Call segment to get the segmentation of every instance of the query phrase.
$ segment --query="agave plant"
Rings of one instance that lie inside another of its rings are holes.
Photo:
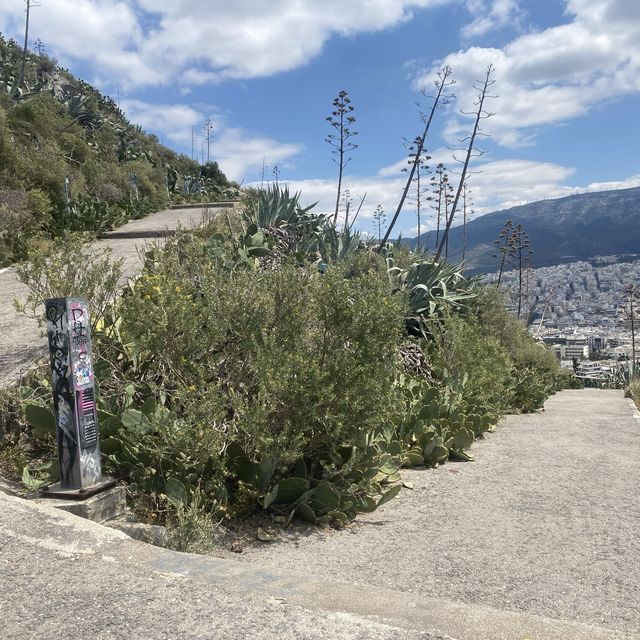
[[[311,205],[305,208],[300,207],[299,201],[300,193],[290,194],[288,187],[282,187],[277,184],[257,191],[256,197],[250,201],[245,211],[245,217],[248,222],[254,224],[263,229],[301,223],[306,217],[308,213],[317,203]]]
[[[407,316],[407,324],[411,333],[415,329],[422,333],[424,319],[440,315],[446,308],[463,309],[465,302],[476,297],[475,288],[477,280],[465,278],[461,265],[456,265],[441,261],[436,262],[431,259],[425,259],[415,262],[406,270],[394,265],[392,248],[390,244],[385,251],[388,278],[393,292],[406,292],[408,301]]]
[[[90,130],[96,130],[102,123],[101,119],[98,113],[86,109],[89,96],[83,95],[75,95],[73,96],[67,96],[65,102],[68,114],[72,119],[74,123],[78,123],[82,126]]]
[[[326,263],[334,263],[347,257],[355,252],[364,245],[363,239],[360,232],[352,232],[350,227],[345,227],[341,230],[337,230],[332,222],[326,221],[319,239],[319,251],[323,261]]]
[[[293,225],[288,225],[292,232],[290,236],[289,245],[290,251],[297,255],[303,259],[308,258],[317,259],[324,232],[324,228],[326,224],[326,219],[324,215],[318,215],[306,213]]]

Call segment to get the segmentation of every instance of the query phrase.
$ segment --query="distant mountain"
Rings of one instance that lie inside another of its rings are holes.
[[[497,259],[492,257],[496,248],[494,242],[506,221],[511,219],[514,225],[522,224],[530,239],[533,266],[539,267],[583,260],[588,261],[599,255],[640,254],[640,187],[625,189],[582,194],[531,203],[484,215],[467,224],[467,245],[465,263],[470,270],[476,272],[488,272],[497,270]],[[463,230],[461,226],[451,229],[449,236],[449,260],[460,260],[462,256]],[[433,249],[435,242],[435,233],[421,234],[421,244]],[[414,249],[418,239],[414,238],[403,241]]]

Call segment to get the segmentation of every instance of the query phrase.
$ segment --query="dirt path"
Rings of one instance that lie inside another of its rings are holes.
[[[16,312],[13,303],[13,299],[24,300],[29,290],[17,278],[13,267],[0,271],[0,386],[13,382],[39,358],[46,354],[46,342],[41,335],[35,322]],[[124,264],[125,276],[129,277],[137,271],[141,264],[139,250],[151,242],[162,242],[165,237],[179,227],[184,228],[193,228],[201,224],[204,215],[212,215],[199,207],[176,210],[165,210],[131,222],[116,230],[105,234],[104,238],[92,244],[97,248],[111,247],[113,259],[123,258]]]
[[[508,417],[485,441],[474,444],[475,463],[450,463],[438,469],[406,471],[402,476],[415,486],[377,512],[362,516],[351,528],[303,537],[288,533],[283,542],[247,549],[237,558],[273,570],[303,571],[313,581],[330,580],[405,592],[629,632],[640,632],[640,420],[640,415],[619,391],[586,390],[561,392],[547,402],[546,411],[535,415]]]

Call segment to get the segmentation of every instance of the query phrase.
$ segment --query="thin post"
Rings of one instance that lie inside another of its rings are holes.
[[[632,342],[632,349],[633,371],[633,375],[635,375],[636,354],[635,335],[635,326],[634,311],[633,298],[631,304],[631,320]]]
[[[19,95],[20,88],[24,80],[25,67],[28,50],[28,37],[29,31],[30,11],[32,4],[32,0],[25,0],[26,8],[26,14],[25,29],[24,42],[21,63],[19,74],[15,84],[13,88],[13,92],[15,96]]]
[[[213,130],[213,123],[209,117],[205,122],[204,129],[206,134],[207,152],[207,165],[210,161],[210,135]]]
[[[60,473],[60,489],[65,490],[82,490],[98,484],[101,479],[101,463],[93,368],[91,349],[90,324],[87,301],[81,298],[54,298],[45,301],[53,399],[55,413]]]
[[[485,100],[489,97],[496,97],[488,94],[489,88],[496,82],[491,78],[495,68],[490,64],[487,69],[484,81],[481,87],[478,88],[477,109],[472,133],[469,138],[469,142],[458,186],[452,206],[451,214],[446,222],[446,226],[435,254],[434,261],[438,261],[448,240],[449,232],[457,210],[462,190],[462,186],[465,181],[470,160],[474,151],[475,140],[479,133],[481,120],[491,117],[493,114],[485,111],[484,106]]]

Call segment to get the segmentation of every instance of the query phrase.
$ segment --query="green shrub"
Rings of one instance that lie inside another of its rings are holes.
[[[512,393],[510,386],[512,382],[513,362],[498,336],[492,335],[475,315],[464,316],[449,314],[439,321],[432,321],[428,327],[433,339],[429,341],[429,351],[435,372],[435,377],[442,381],[455,393],[460,393],[484,405],[492,406],[501,411],[512,409]]]
[[[482,335],[494,337],[506,351],[513,364],[514,374],[511,384],[514,394],[511,403],[511,409],[518,411],[531,411],[540,407],[548,395],[564,388],[579,388],[580,383],[571,372],[561,369],[559,362],[553,353],[544,344],[533,339],[529,334],[525,326],[506,310],[502,297],[492,288],[486,287],[472,305],[471,311],[478,319],[477,329]]]
[[[212,550],[214,543],[214,537],[217,526],[207,506],[207,501],[202,496],[201,491],[196,491],[188,503],[178,505],[174,514],[167,523],[167,547],[179,551],[204,554]]]
[[[29,287],[30,291],[25,301],[21,303],[16,302],[16,307],[41,324],[44,324],[43,309],[44,302],[47,298],[73,296],[88,298],[92,315],[92,324],[95,326],[119,292],[119,284],[122,278],[122,260],[111,262],[109,249],[95,250],[84,244],[82,236],[70,234],[52,241],[30,252],[29,261],[16,265],[16,272],[20,280]]]
[[[389,295],[385,281],[376,275],[346,279],[338,269],[324,275],[286,264],[278,271],[228,273],[217,268],[218,261],[208,253],[206,241],[187,236],[177,239],[168,250],[153,254],[153,260],[117,308],[118,350],[126,356],[120,360],[121,370],[111,380],[132,378],[137,406],[149,400],[148,389],[155,399],[166,398],[161,421],[155,412],[135,424],[129,407],[121,428],[115,428],[107,447],[114,445],[112,460],[141,491],[165,495],[167,481],[179,481],[189,494],[198,486],[211,508],[240,510],[260,504],[300,510],[308,517],[350,518],[359,510],[372,508],[371,496],[382,492],[379,482],[392,473],[379,472],[392,461],[380,436],[398,407],[399,397],[395,383],[399,368],[397,346],[402,329],[400,302]],[[115,400],[107,408],[114,417],[124,409],[116,400],[124,395],[112,387],[109,393]],[[113,335],[96,338],[97,351],[105,352]],[[299,479],[297,493],[286,480],[293,477]],[[101,394],[108,394],[109,384],[101,385]]]

